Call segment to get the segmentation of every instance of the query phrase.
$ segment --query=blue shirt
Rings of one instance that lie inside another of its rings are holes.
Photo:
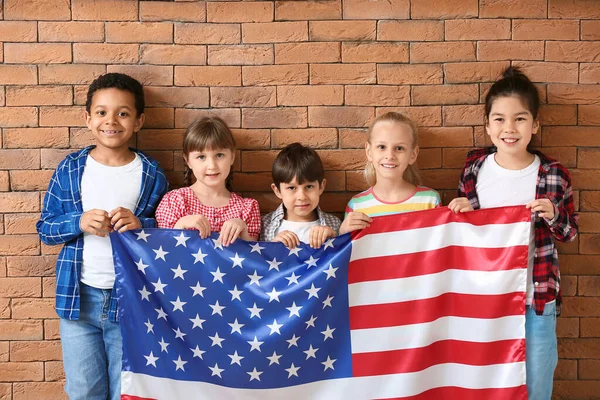
[[[59,165],[51,178],[45,198],[41,218],[35,225],[42,242],[49,245],[65,244],[57,259],[56,272],[56,297],[55,308],[59,317],[71,320],[78,320],[80,312],[79,284],[83,257],[83,232],[80,227],[80,222],[83,212],[81,194],[81,181],[88,154],[96,146],[90,146],[77,152],[69,154]],[[154,213],[162,197],[168,191],[168,183],[163,170],[159,167],[157,162],[139,151],[131,149],[142,159],[142,180],[139,198],[134,213],[138,218],[143,228],[156,228]],[[117,308],[116,293],[113,286],[113,294],[109,310],[110,321],[117,321]]]

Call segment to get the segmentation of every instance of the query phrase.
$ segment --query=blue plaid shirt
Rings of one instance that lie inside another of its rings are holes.
[[[81,193],[81,181],[88,154],[94,145],[68,155],[58,166],[51,179],[45,196],[43,210],[40,219],[35,226],[43,243],[50,245],[64,244],[57,261],[56,270],[56,297],[55,308],[59,317],[71,320],[78,320],[80,313],[79,283],[83,258],[83,232],[80,227],[80,221],[83,213]],[[162,197],[168,191],[168,184],[165,174],[156,161],[136,150],[131,149],[142,158],[142,180],[139,198],[134,213],[139,219],[143,228],[156,228],[154,213]],[[118,321],[116,295],[113,294],[110,306],[109,317],[111,321]]]

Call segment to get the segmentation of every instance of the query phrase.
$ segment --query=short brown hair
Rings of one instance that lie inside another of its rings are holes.
[[[281,150],[274,161],[272,168],[272,177],[275,185],[279,188],[281,183],[287,183],[296,178],[299,184],[306,182],[318,181],[320,185],[324,178],[324,168],[321,159],[314,149],[304,146],[299,143],[292,143]]]

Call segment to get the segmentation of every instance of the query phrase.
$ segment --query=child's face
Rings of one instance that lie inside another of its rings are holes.
[[[205,149],[201,151],[192,151],[187,155],[186,160],[187,165],[192,171],[198,183],[204,186],[217,189],[221,189],[225,186],[226,180],[230,172],[235,156],[233,152],[229,149]]]
[[[499,153],[519,156],[527,153],[527,147],[531,140],[533,135],[537,133],[539,126],[538,121],[534,119],[532,114],[524,105],[520,98],[516,96],[507,96],[498,98],[493,102],[486,126],[486,130],[492,141],[497,148]]]
[[[366,143],[366,152],[368,160],[372,163],[376,173],[377,181],[391,180],[396,181],[401,180],[406,169],[416,161],[418,153],[418,146],[413,146],[413,137],[411,127],[405,124],[389,121],[379,121],[373,128],[370,137],[370,141]]]
[[[310,222],[316,220],[316,215],[315,210],[318,206],[320,197],[325,187],[325,178],[321,184],[317,181],[299,183],[296,177],[291,182],[285,183],[281,183],[279,189],[274,183],[271,186],[274,192],[279,199],[281,199],[286,209],[286,220],[296,222]]]
[[[144,119],[144,114],[137,116],[135,105],[135,99],[132,93],[114,88],[100,89],[94,93],[89,114],[86,110],[86,123],[96,140],[98,149],[109,149],[115,151],[126,149],[132,136],[141,129]]]

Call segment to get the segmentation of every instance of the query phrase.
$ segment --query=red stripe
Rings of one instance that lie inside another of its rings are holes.
[[[454,340],[447,340],[439,341],[425,347],[379,352],[352,354],[352,362],[353,376],[370,376],[418,372],[435,365],[450,363],[478,366],[519,362],[525,361],[525,339],[520,339],[479,343]]]
[[[130,395],[122,394],[121,396],[121,400],[158,400],[155,398],[151,398],[134,396]]]
[[[491,319],[514,315],[525,315],[525,292],[515,292],[506,294],[492,295],[481,295],[450,293],[446,293],[434,298],[383,304],[358,306],[350,307],[350,330],[387,327],[430,322],[442,317],[449,316]]]
[[[457,246],[451,246],[440,249],[428,251],[405,254],[366,258],[350,262],[348,279],[350,284],[360,282],[410,277],[441,272],[450,269],[480,271],[492,271],[511,270],[521,268],[527,265],[528,245],[503,248],[480,248]]]
[[[455,214],[446,207],[440,207],[435,209],[412,212],[406,215],[394,215],[374,217],[370,227],[360,231],[356,231],[352,234],[353,239],[357,239],[368,234],[410,230],[420,228],[431,227],[446,224],[452,222],[458,222],[467,223],[471,225],[480,226],[493,224],[506,224],[531,221],[531,211],[522,206],[511,206],[509,207],[504,207],[484,209],[466,213]]]
[[[472,400],[527,400],[527,390],[526,385],[516,387],[506,388],[473,389],[454,387],[442,387],[428,390],[417,395],[413,396],[397,398],[390,398],[385,400],[432,400],[449,399]]]

